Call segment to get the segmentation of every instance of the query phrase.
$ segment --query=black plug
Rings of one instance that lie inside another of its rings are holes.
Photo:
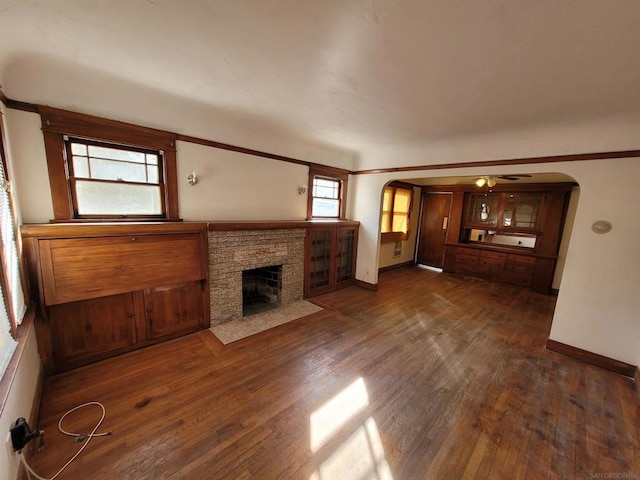
[[[28,424],[24,418],[20,417],[10,426],[11,439],[14,451],[21,451],[29,441],[41,435],[41,431],[39,430],[31,431]]]

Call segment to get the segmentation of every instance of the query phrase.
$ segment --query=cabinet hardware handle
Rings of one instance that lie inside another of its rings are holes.
[[[134,314],[132,313],[127,313],[127,317],[130,318],[134,316]]]
[[[131,240],[131,242],[134,242],[138,239],[136,237],[132,237]]]
[[[151,308],[147,308],[146,311],[147,313],[151,313],[152,311],[152,309]]]

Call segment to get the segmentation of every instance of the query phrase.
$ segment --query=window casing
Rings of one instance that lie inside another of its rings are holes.
[[[178,205],[176,155],[175,146],[176,134],[125,123],[47,107],[39,106],[38,110],[41,116],[55,221],[179,220]],[[121,174],[106,173],[105,166],[115,166],[112,156],[121,156],[117,169]],[[84,155],[82,145],[93,145],[96,150],[93,158],[88,149]],[[89,156],[101,173],[95,176],[91,172]],[[157,167],[153,162],[153,155],[157,155]]]
[[[324,168],[312,167],[309,172],[308,219],[344,219],[346,211],[346,192],[348,175],[346,172],[328,167]]]
[[[410,218],[413,195],[413,189],[399,186],[392,184],[384,188],[383,197],[383,203],[381,217],[381,226],[382,242],[387,243],[407,240],[410,233]]]
[[[17,230],[17,223],[15,218],[9,180],[6,167],[6,160],[4,146],[3,130],[0,122],[0,255],[1,259],[0,284],[0,377],[3,375],[17,345],[15,339],[26,310],[26,302],[23,288],[21,262],[16,234]]]
[[[163,155],[162,151],[127,147],[82,139],[65,137],[65,147],[71,194],[75,218],[141,217],[150,218],[164,218],[165,213],[163,192],[164,188],[162,163]]]

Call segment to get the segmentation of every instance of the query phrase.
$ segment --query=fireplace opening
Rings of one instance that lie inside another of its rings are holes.
[[[248,270],[243,270],[242,276],[243,317],[266,311],[278,307],[281,303],[282,281],[282,265],[278,265]]]

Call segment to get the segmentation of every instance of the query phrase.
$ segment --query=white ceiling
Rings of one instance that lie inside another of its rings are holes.
[[[0,83],[9,98],[107,116],[210,139],[350,168],[385,167],[381,162],[366,162],[380,149],[390,151],[476,135],[625,116],[640,118],[640,0],[199,0],[0,0]]]

